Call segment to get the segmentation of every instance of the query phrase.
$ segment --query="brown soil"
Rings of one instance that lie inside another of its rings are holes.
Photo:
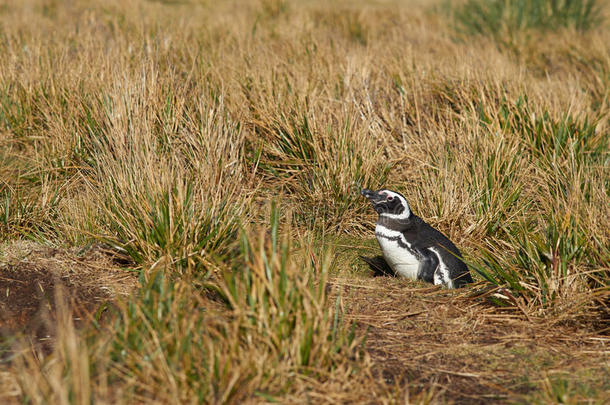
[[[379,277],[371,279],[336,279],[331,281],[335,294],[340,291],[347,320],[355,322],[360,335],[366,333],[365,350],[372,359],[374,377],[387,386],[401,387],[416,395],[436,390],[438,402],[473,404],[504,403],[528,395],[536,395],[542,381],[557,376],[589,387],[610,387],[610,338],[600,335],[586,325],[563,325],[543,319],[528,319],[516,308],[497,308],[482,298],[469,297],[477,286],[456,292],[389,277]]]
[[[50,248],[28,242],[16,242],[3,250],[11,255],[0,258],[0,336],[9,336],[21,331],[48,349],[54,335],[55,315],[60,298],[70,309],[77,326],[95,316],[99,318],[104,310],[120,295],[128,295],[135,286],[135,275],[119,267],[124,259],[104,247],[97,245],[82,251]]]

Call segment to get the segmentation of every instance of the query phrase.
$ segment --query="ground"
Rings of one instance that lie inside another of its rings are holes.
[[[415,388],[415,392],[435,387],[444,400],[457,403],[501,403],[533,394],[544,380],[561,381],[576,385],[576,397],[570,399],[586,398],[588,386],[608,387],[610,383],[608,336],[600,336],[593,330],[547,323],[543,320],[529,320],[515,308],[500,309],[478,296],[472,296],[477,287],[472,287],[456,292],[387,277],[377,277],[373,279],[336,279],[331,282],[341,290],[347,304],[348,319],[357,323],[360,333],[367,333],[366,348],[374,363],[374,370],[389,384],[407,384]]]
[[[109,306],[121,296],[125,297],[132,293],[136,285],[135,273],[120,269],[123,258],[100,245],[79,249],[62,249],[46,247],[38,243],[20,241],[4,245],[1,251],[0,261],[0,330],[3,336],[10,336],[19,332],[24,332],[26,336],[33,338],[33,343],[40,343],[44,348],[53,338],[55,332],[57,301],[64,301],[70,305],[76,324],[102,316]]]
[[[449,290],[423,283],[383,276],[375,277],[352,255],[352,268],[328,280],[329,302],[340,304],[345,322],[354,325],[357,336],[364,336],[362,351],[371,363],[372,378],[386,391],[392,387],[399,391],[407,390],[419,400],[422,394],[434,402],[449,403],[479,404],[537,400],[543,403],[562,401],[580,402],[586,400],[590,392],[599,392],[610,386],[610,337],[599,333],[603,325],[588,322],[565,324],[530,318],[515,307],[501,308],[487,300],[492,293],[482,282],[461,290]],[[57,285],[71,304],[73,318],[78,326],[87,326],[93,319],[105,321],[100,315],[110,305],[135,292],[136,280],[134,273],[121,268],[124,258],[106,247],[98,245],[78,250],[55,249],[28,242],[17,242],[5,247],[0,267],[1,309],[0,324],[4,334],[22,331],[42,348],[51,349],[53,341]],[[22,393],[14,382],[4,381],[5,386],[16,388],[5,392],[3,400],[15,400]],[[103,278],[94,270],[105,268]],[[5,346],[4,358],[13,352]],[[1,378],[12,378],[7,374]]]

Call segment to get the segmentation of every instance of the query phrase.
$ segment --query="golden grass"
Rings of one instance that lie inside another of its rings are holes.
[[[119,305],[106,324],[78,330],[62,315],[55,349],[24,348],[19,360],[0,364],[0,383],[11,400],[39,403],[228,402],[441,402],[522,398],[544,402],[557,397],[603,400],[604,383],[584,374],[580,382],[554,377],[541,368],[532,382],[519,381],[517,366],[507,372],[515,388],[500,394],[483,355],[476,358],[478,373],[460,370],[459,360],[443,372],[433,360],[423,372],[409,356],[419,349],[399,344],[391,381],[385,379],[378,350],[385,342],[410,340],[401,315],[377,313],[384,303],[409,313],[400,291],[413,287],[412,300],[447,329],[484,327],[494,338],[510,329],[559,327],[567,336],[584,328],[588,337],[607,332],[610,216],[608,161],[610,35],[606,24],[583,31],[570,26],[544,31],[531,28],[492,35],[466,36],[455,31],[451,13],[440,12],[445,2],[251,1],[79,1],[29,0],[0,3],[0,241],[30,238],[50,247],[84,247],[100,241],[128,256],[141,275],[139,292]],[[465,293],[477,296],[476,312],[468,300],[432,296],[420,285],[371,280],[356,258],[372,238],[373,215],[359,196],[360,187],[402,190],[415,212],[447,234],[461,248],[481,283]],[[358,285],[371,285],[371,294],[329,292],[328,275],[350,275]],[[482,375],[487,385],[455,400],[447,376],[466,379]],[[461,316],[437,313],[424,305],[428,299],[461,312]],[[503,293],[508,310],[485,303],[492,291]],[[603,366],[603,341],[588,366]],[[577,360],[585,357],[576,344],[561,346]],[[416,322],[413,335],[428,340],[431,332]],[[447,354],[432,347],[420,356],[436,359]],[[485,344],[462,332],[471,350]],[[501,349],[488,355],[496,361],[512,354]],[[497,315],[501,328],[491,331],[489,318]],[[573,370],[562,362],[550,360],[558,369]],[[559,339],[554,335],[544,342],[551,348]],[[376,330],[365,340],[367,323]]]

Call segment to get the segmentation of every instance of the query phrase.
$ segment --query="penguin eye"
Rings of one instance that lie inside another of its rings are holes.
[[[392,196],[388,196],[387,199],[387,201],[391,201],[395,198]]]

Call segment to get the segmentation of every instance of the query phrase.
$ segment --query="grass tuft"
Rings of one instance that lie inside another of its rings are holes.
[[[458,31],[470,35],[487,35],[502,43],[520,32],[529,30],[550,31],[565,28],[572,28],[579,31],[585,31],[597,27],[602,21],[600,6],[596,0],[516,0],[512,1],[498,0],[485,1],[477,0],[469,0],[463,4],[453,7],[453,16]]]

